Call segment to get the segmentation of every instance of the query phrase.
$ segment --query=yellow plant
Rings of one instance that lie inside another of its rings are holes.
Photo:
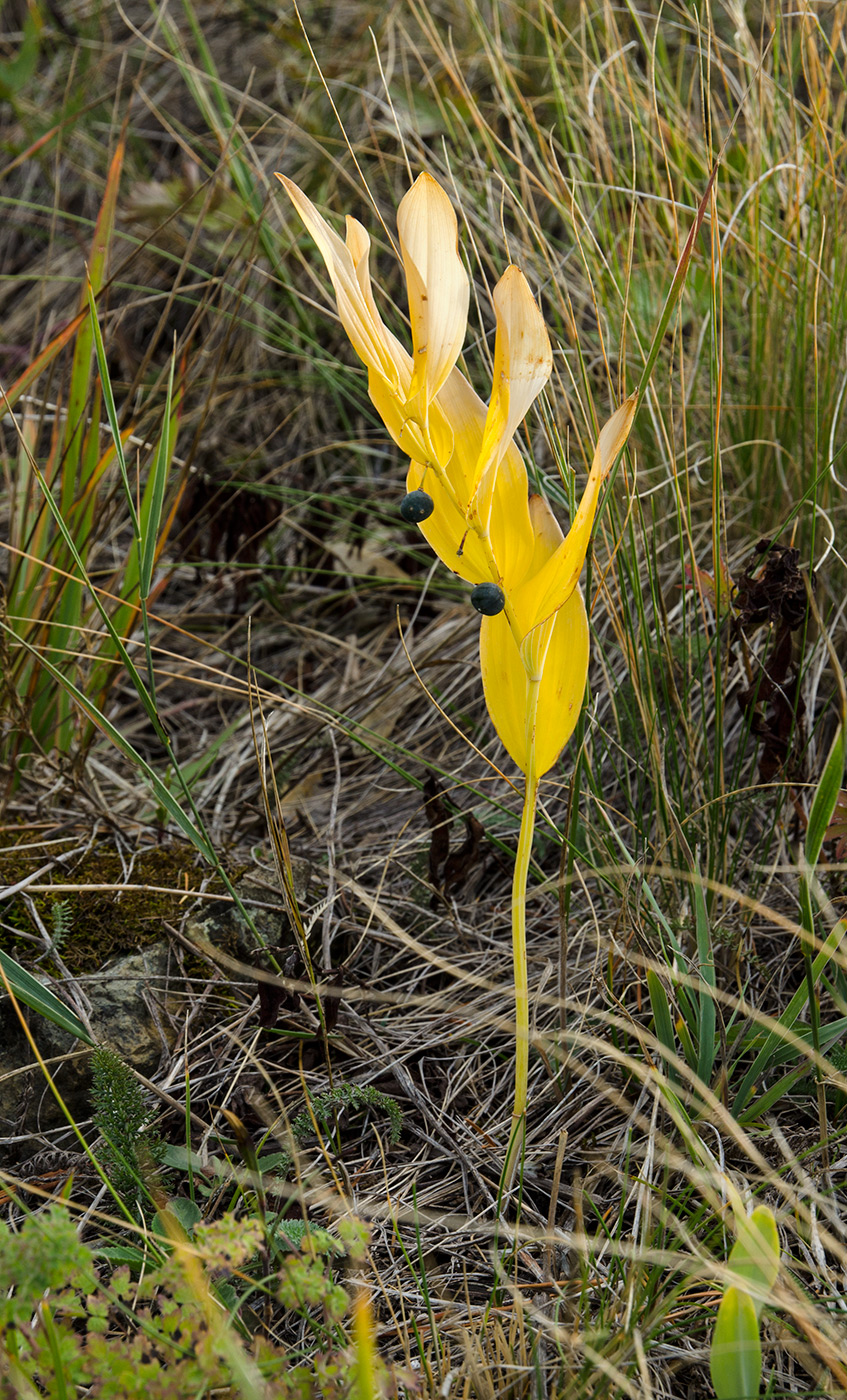
[[[529,1000],[526,958],[526,890],[539,780],[555,763],[575,726],[586,684],[589,650],[587,617],[578,581],[586,554],[601,486],[628,438],[638,395],[626,399],[600,431],[585,492],[566,537],[544,497],[529,494],[526,468],[513,436],[552,371],[552,350],[542,316],[522,271],[510,264],[493,291],[496,326],[493,385],[487,409],[456,365],[466,332],[470,282],[459,254],[457,219],[447,194],[424,172],[401,201],[397,218],[400,249],[407,285],[412,341],[411,354],[384,324],[374,300],[369,271],[370,238],[361,223],[347,216],[345,241],[335,233],[302,191],[284,175],[277,175],[326,262],[343,328],[368,371],[369,394],[393,440],[410,459],[405,512],[449,569],[475,586],[470,599],[481,614],[480,658],[486,704],[499,737],[525,778],[525,795],[513,884],[512,919],[516,1019],[516,1056],[513,1130],[504,1179],[510,1180],[522,1140],[527,1102],[529,1031]]]

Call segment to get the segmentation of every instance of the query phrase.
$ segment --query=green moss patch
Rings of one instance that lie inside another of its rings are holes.
[[[70,862],[59,862],[33,882],[33,887],[4,902],[0,932],[0,948],[29,965],[45,950],[39,919],[57,946],[68,969],[74,973],[91,973],[111,957],[153,944],[164,936],[163,922],[178,923],[186,904],[177,891],[193,892],[199,888],[202,873],[196,853],[188,843],[170,842],[135,850],[132,861],[105,842]],[[19,836],[0,853],[0,882],[8,888],[31,875],[62,852],[80,845],[78,833],[69,835],[65,846],[57,845],[54,836],[22,827]],[[223,893],[223,884],[217,876],[206,886],[209,893]],[[51,971],[48,959],[39,965]]]

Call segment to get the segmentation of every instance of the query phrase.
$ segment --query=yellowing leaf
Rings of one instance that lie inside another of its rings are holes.
[[[552,350],[544,321],[524,275],[515,265],[510,265],[495,287],[493,296],[497,320],[492,393],[487,413],[479,459],[474,469],[472,484],[474,492],[487,468],[496,470],[513,438],[515,432],[549,378],[552,368]]]
[[[483,548],[476,534],[468,528],[466,515],[455,505],[443,483],[434,471],[425,469],[421,463],[412,460],[407,474],[406,487],[410,492],[422,486],[432,497],[434,508],[430,517],[418,526],[425,539],[447,568],[468,582],[474,584],[490,580],[491,574]]]
[[[398,207],[397,224],[407,285],[414,354],[414,369],[410,395],[422,394],[424,421],[427,416],[429,405],[455,366],[465,336],[469,298],[469,280],[458,252],[457,219],[449,198],[432,177],[422,172]]]
[[[587,484],[571,528],[561,545],[527,587],[526,603],[537,623],[560,607],[576,584],[584,563],[596,511],[601,486],[626,442],[637,407],[637,395],[632,395],[617,409],[600,432]]]
[[[469,523],[468,511],[473,470],[479,455],[486,413],[485,406],[460,371],[454,370],[439,394],[435,406],[453,428],[454,446],[445,474],[459,504],[454,506],[446,486],[441,486],[434,471],[428,471],[424,482],[424,469],[419,459],[411,463],[407,479],[407,490],[415,489],[423,483],[436,505],[432,515],[420,525],[421,532],[448,568],[471,583],[493,580],[485,552]],[[510,444],[496,474],[488,472],[476,497],[475,514],[488,531],[492,552],[501,574],[497,582],[523,577],[533,556],[534,538],[529,512],[526,470],[518,450]],[[430,428],[435,420],[431,412]]]
[[[532,574],[540,568],[548,556],[556,550],[563,540],[562,530],[545,497],[534,493],[529,499],[529,511],[534,540],[533,556],[528,573]]]
[[[544,629],[548,634],[534,719],[527,726],[530,686],[526,668],[504,614],[483,618],[480,637],[480,656],[486,704],[499,737],[515,763],[523,772],[527,771],[529,744],[534,737],[537,775],[542,776],[554,765],[575,727],[584,693],[588,669],[589,637],[587,618],[581,592],[575,588],[570,597]]]
[[[447,465],[453,453],[453,429],[437,403],[430,406],[426,432],[416,416],[410,414],[408,404],[397,396],[381,375],[372,370],[369,374],[369,395],[392,438],[401,450],[414,460],[424,462],[429,458],[442,465]]]
[[[433,497],[433,512],[418,528],[447,567],[471,584],[494,583],[505,593],[505,613],[482,624],[481,651],[486,700],[501,739],[523,772],[530,765],[542,774],[552,766],[575,725],[587,675],[588,633],[584,604],[577,590],[601,488],[627,438],[635,415],[637,395],[627,400],[601,429],[584,495],[566,538],[548,505],[539,496],[529,501],[526,469],[512,437],[551,373],[553,353],[541,313],[522,271],[509,266],[493,292],[497,326],[493,388],[487,408],[456,366],[466,328],[469,282],[458,251],[458,225],[450,198],[429,175],[421,174],[398,209],[398,230],[408,292],[413,352],[411,356],[381,321],[369,275],[370,240],[363,226],[348,216],[345,241],[336,235],[305,195],[283,175],[280,179],[324,257],[336,294],[340,318],[355,348],[368,367],[369,394],[395,443],[408,455],[407,490],[423,489]]]
[[[411,376],[411,358],[382,321],[373,298],[368,267],[370,240],[366,230],[355,219],[347,218],[347,243],[337,235],[303,192],[287,176],[277,175],[323,257],[336,295],[339,317],[356,352],[367,366],[382,375],[396,393],[406,398]]]

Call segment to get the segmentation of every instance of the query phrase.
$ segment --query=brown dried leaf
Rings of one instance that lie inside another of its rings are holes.
[[[257,979],[257,989],[259,1001],[259,1022],[261,1027],[270,1028],[275,1025],[281,1009],[290,1012],[297,1012],[299,1005],[299,994],[290,991],[281,985],[270,982],[263,979]],[[305,971],[299,951],[289,951],[282,968],[285,977],[297,980],[302,977]],[[267,960],[263,949],[257,954],[256,966],[261,967]]]
[[[459,850],[449,856],[444,869],[443,885],[445,894],[449,894],[462,886],[478,861],[481,841],[484,834],[484,827],[472,813],[468,813],[464,817],[467,833],[466,838]]]
[[[429,857],[429,873],[430,881],[436,890],[441,888],[441,871],[448,861],[450,852],[450,838],[449,834],[451,818],[442,799],[442,791],[435,776],[431,771],[427,771],[424,783],[424,805],[428,823],[432,832]]]
[[[799,567],[799,550],[775,544],[764,538],[756,545],[753,560],[740,576],[734,605],[742,625],[748,627],[781,622],[792,631],[803,625],[808,609],[808,599],[805,582]],[[757,569],[756,562],[762,555],[766,556],[764,564]]]

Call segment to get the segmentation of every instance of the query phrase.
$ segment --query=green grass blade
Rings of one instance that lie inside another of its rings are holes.
[[[805,843],[805,857],[809,872],[813,871],[818,861],[822,845],[833,815],[843,780],[845,761],[845,736],[843,723],[839,725],[816,790],[810,811]]]
[[[94,1043],[83,1024],[65,1004],[37,979],[4,952],[0,951],[0,979],[6,983],[17,999],[87,1045],[92,1047]]]
[[[39,62],[42,21],[39,11],[34,5],[30,5],[24,19],[22,41],[14,57],[0,63],[0,99],[10,101],[29,84]]]
[[[671,284],[656,327],[638,388],[639,406],[646,390],[672,316],[681,296],[697,235],[705,217],[718,167],[714,165],[678,261]]]
[[[144,708],[159,734],[161,730],[155,705],[142,680],[137,668],[130,657],[122,637],[118,633],[99,596],[97,589],[90,583],[85,566],[74,539],[62,515],[58,504],[37,463],[31,457],[30,465],[73,561],[89,588],[97,610]],[[35,648],[30,647],[32,654],[43,660]]]
[[[675,1058],[677,1051],[670,1006],[664,986],[654,970],[648,968],[647,975],[648,990],[654,1017],[656,1036],[660,1044]],[[679,1073],[675,1065],[669,1058],[664,1057],[671,1082],[678,1085],[680,1081]]]
[[[761,1095],[744,1112],[737,1116],[737,1120],[741,1126],[749,1126],[759,1120],[784,1098],[803,1077],[808,1075],[808,1066],[803,1064],[784,1075],[774,1083]]]
[[[164,501],[175,444],[177,424],[173,409],[173,391],[176,351],[174,350],[171,361],[162,429],[153,465],[143,498],[140,517],[140,534],[141,552],[139,586],[141,599],[146,599],[149,595],[157,553],[158,539]]]
[[[791,1029],[801,1013],[808,999],[808,987],[804,982],[799,987],[774,1027],[766,1036],[765,1041],[754,1062],[745,1076],[732,1104],[732,1113],[737,1119],[746,1107],[755,1082],[764,1069],[771,1064],[774,1048],[785,1043],[786,1038],[784,1032]],[[838,951],[847,930],[847,920],[842,920],[835,924],[823,944],[812,965],[812,976],[816,980]]]
[[[63,516],[68,519],[78,494],[86,484],[79,479],[79,470],[83,457],[86,417],[91,382],[94,317],[90,316],[80,326],[74,348],[61,465],[61,486],[60,499]],[[88,270],[88,295],[99,293],[103,285],[115,222],[118,192],[126,142],[121,138],[110,165],[103,199],[94,230]]]
[[[175,62],[179,67],[187,87],[210,130],[214,132],[226,157],[226,161],[245,214],[252,224],[257,225],[260,244],[272,267],[277,268],[279,264],[279,240],[269,221],[263,217],[262,183],[255,164],[241,154],[244,149],[250,154],[229,102],[202,24],[189,0],[182,0],[182,7],[197,48],[199,63],[186,62],[185,43],[178,26],[168,18],[163,22],[162,31],[168,43]],[[207,92],[203,77],[204,71],[211,94]]]
[[[699,871],[694,869],[693,891],[696,937],[701,988],[699,994],[698,1047],[697,1076],[705,1086],[710,1084],[716,1051],[716,1007],[711,991],[716,985],[714,957],[709,919],[702,882],[699,876]]]
[[[157,801],[197,850],[217,869],[219,864],[209,841],[178,804],[160,777],[135,748],[96,707],[85,694],[46,657],[40,657],[41,663],[68,692],[82,711],[92,722],[133,764],[141,773],[151,788]],[[33,650],[25,641],[21,644]]]
[[[218,865],[217,857],[208,840],[184,811],[155,771],[119,732],[86,698],[71,682],[63,681],[74,698],[90,719],[139,770],[149,784],[157,801],[198,851],[214,866]]]
[[[810,881],[819,856],[826,831],[831,821],[843,779],[845,755],[844,728],[843,722],[838,728],[813,799],[805,843],[805,867],[800,889],[801,922],[810,939],[814,933],[814,914],[812,906]],[[845,929],[845,922],[840,920],[831,931],[813,962],[810,956],[805,982],[800,985],[778,1022],[778,1027],[790,1029],[814,993],[813,989],[819,977],[839,946]],[[776,1027],[767,1037],[754,1062],[748,1071],[735,1098],[732,1111],[736,1116],[744,1110],[757,1077],[771,1062],[773,1052],[781,1038]]]
[[[135,496],[130,483],[122,436],[109,373],[105,349],[96,309],[96,304],[93,284],[89,281],[87,288],[89,314],[97,363],[107,416],[112,436],[112,440],[134,534],[137,541],[139,533],[139,526],[135,503]]]

